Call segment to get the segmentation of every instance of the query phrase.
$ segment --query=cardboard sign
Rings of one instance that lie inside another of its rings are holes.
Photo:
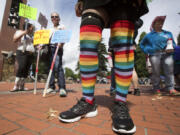
[[[71,37],[72,31],[68,30],[60,30],[56,31],[53,35],[51,40],[51,44],[60,43],[65,43],[69,42]]]
[[[21,16],[29,19],[36,20],[37,12],[37,8],[33,8],[22,3],[20,3],[19,8],[19,16]]]
[[[38,23],[39,22],[41,26],[42,27],[46,28],[48,23],[48,21],[46,17],[41,13],[39,13]]]
[[[43,44],[49,44],[50,34],[50,30],[39,30],[35,32],[34,37],[33,43],[34,45]]]

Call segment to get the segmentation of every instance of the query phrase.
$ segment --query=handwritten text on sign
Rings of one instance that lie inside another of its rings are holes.
[[[22,3],[20,3],[19,8],[19,16],[21,16],[29,19],[36,20],[37,12],[37,8],[33,8]]]
[[[72,31],[68,30],[60,30],[56,31],[53,35],[51,40],[51,44],[60,43],[65,43],[69,42],[71,37]]]
[[[49,44],[50,32],[50,30],[38,30],[40,31],[36,31],[34,35],[34,40],[33,44],[35,45],[42,44]]]

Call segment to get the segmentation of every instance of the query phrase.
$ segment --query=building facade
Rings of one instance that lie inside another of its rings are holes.
[[[24,22],[24,18],[18,16],[18,6],[20,2],[24,3],[28,2],[25,0],[1,0],[0,19],[0,50],[1,54],[0,55],[0,81],[2,80],[3,70],[4,59],[7,51],[8,52],[13,51],[14,54],[16,52],[17,44],[13,43],[12,39],[14,34],[17,29],[22,29],[22,27]]]

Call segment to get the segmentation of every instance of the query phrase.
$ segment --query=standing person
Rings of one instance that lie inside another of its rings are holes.
[[[139,88],[138,77],[137,73],[135,69],[135,68],[134,66],[133,73],[131,84],[133,85],[134,89],[134,93],[133,94],[137,96],[140,96],[140,92]],[[138,34],[138,30],[143,24],[143,22],[140,18],[136,20],[134,26],[134,35],[133,39],[134,49],[135,61],[136,59],[136,45],[137,45],[135,41],[136,38]]]
[[[133,70],[133,74],[131,84],[132,86],[133,84],[134,92],[133,94],[136,96],[140,96],[140,92],[141,93],[139,89],[138,76],[136,72],[135,67]],[[129,93],[132,93],[132,91],[129,91]]]
[[[63,45],[65,44],[61,44],[59,49],[58,52],[55,62],[55,65],[53,69],[52,75],[50,79],[49,88],[47,89],[47,93],[55,92],[56,87],[55,84],[55,72],[57,72],[58,79],[59,95],[59,96],[63,97],[67,96],[67,94],[65,82],[64,71],[62,65],[63,49]],[[58,13],[54,12],[52,13],[51,14],[51,20],[53,24],[53,28],[50,29],[51,33],[51,38],[52,36],[52,35],[55,31],[60,30],[61,30],[65,29],[64,25],[60,24],[60,17]],[[50,64],[51,66],[56,49],[56,45],[52,44],[49,45],[50,51]]]
[[[21,90],[24,90],[25,80],[25,78],[27,78],[29,70],[33,60],[33,54],[35,51],[33,44],[33,38],[34,26],[32,24],[28,23],[28,24],[24,24],[23,29],[24,30],[17,30],[14,35],[13,40],[14,42],[18,42],[18,47],[16,51],[16,58],[18,66],[17,66],[18,68],[16,73],[15,84],[13,90],[10,91],[13,92]],[[26,25],[27,25],[27,29],[25,29]]]
[[[173,38],[172,33],[168,31],[162,29],[166,16],[157,16],[153,21],[151,27],[151,32],[149,33],[141,40],[140,45],[140,46],[142,50],[145,54],[149,55],[149,59],[152,67],[152,77],[153,89],[154,89],[156,93],[160,94],[160,81],[161,69],[163,69],[163,70],[165,77],[165,82],[166,88],[169,92],[171,94],[176,94],[177,92],[174,88],[174,71],[173,73],[174,67],[174,62],[172,52],[172,46],[175,47],[176,45]],[[170,48],[168,45],[169,42],[171,42],[170,44]],[[171,50],[167,50],[168,47]]]
[[[111,96],[115,95],[116,89],[115,77],[114,68],[114,54],[113,50],[110,39],[109,41],[109,45],[108,52],[109,57],[107,58],[112,60],[110,61],[108,61],[111,69],[111,79],[110,94]],[[111,61],[111,65],[110,63]]]
[[[76,12],[77,16],[82,16],[81,24],[80,29],[80,68],[82,84],[82,92],[83,96],[79,102],[67,111],[60,113],[59,119],[64,122],[74,122],[79,120],[83,117],[93,117],[97,115],[97,106],[95,102],[94,94],[94,90],[96,81],[96,75],[98,68],[98,52],[97,47],[101,40],[102,34],[102,30],[106,27],[111,29],[111,43],[113,47],[113,51],[115,56],[115,69],[116,89],[115,104],[112,112],[113,130],[119,133],[134,133],[136,130],[136,126],[134,125],[129,113],[126,103],[126,99],[128,91],[129,86],[131,81],[134,64],[134,53],[132,45],[133,45],[134,25],[134,21],[141,16],[148,12],[147,6],[145,0],[80,0],[76,5]]]

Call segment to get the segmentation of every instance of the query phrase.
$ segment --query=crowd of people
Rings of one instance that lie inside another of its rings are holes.
[[[75,7],[76,15],[81,18],[80,33],[80,55],[79,60],[81,77],[82,91],[82,97],[73,107],[59,114],[59,120],[63,122],[70,123],[78,121],[84,117],[94,117],[98,114],[97,105],[94,96],[96,77],[98,69],[98,45],[101,40],[103,28],[109,28],[111,32],[109,42],[109,47],[108,51],[112,58],[113,63],[111,66],[111,81],[110,94],[114,96],[114,106],[112,110],[112,130],[118,133],[136,133],[136,128],[130,115],[128,107],[126,103],[127,101],[128,90],[132,82],[134,89],[134,95],[140,96],[140,89],[138,85],[138,77],[134,67],[134,56],[136,45],[135,39],[138,33],[138,29],[143,25],[143,21],[139,18],[147,13],[148,13],[148,8],[145,0],[78,0],[78,1]],[[157,93],[161,93],[160,86],[161,65],[164,72],[166,88],[170,94],[175,94],[179,93],[175,89],[174,74],[175,72],[176,84],[179,85],[179,77],[180,47],[176,45],[171,32],[162,29],[165,17],[161,16],[156,18],[153,22],[151,28],[151,32],[144,37],[140,43],[140,46],[142,50],[148,57],[152,66],[152,80],[153,88]],[[15,81],[15,84],[12,92],[22,90],[24,90],[25,77],[27,78],[28,71],[32,63],[33,55],[32,55],[35,51],[33,44],[33,37],[32,35],[34,26],[32,24],[28,24],[26,29],[17,31],[14,36],[13,40],[16,42],[20,41],[17,50],[17,57],[18,68]],[[60,96],[63,97],[67,96],[64,72],[62,65],[63,48],[64,44],[62,43],[58,52],[47,92],[49,93],[56,92],[55,77],[55,73],[57,73],[58,82],[58,91]],[[51,14],[51,20],[54,26],[50,29],[51,33],[50,40],[54,31],[66,29],[60,22],[60,16],[56,11]],[[49,66],[52,63],[55,52],[57,46],[53,44],[49,44]]]

